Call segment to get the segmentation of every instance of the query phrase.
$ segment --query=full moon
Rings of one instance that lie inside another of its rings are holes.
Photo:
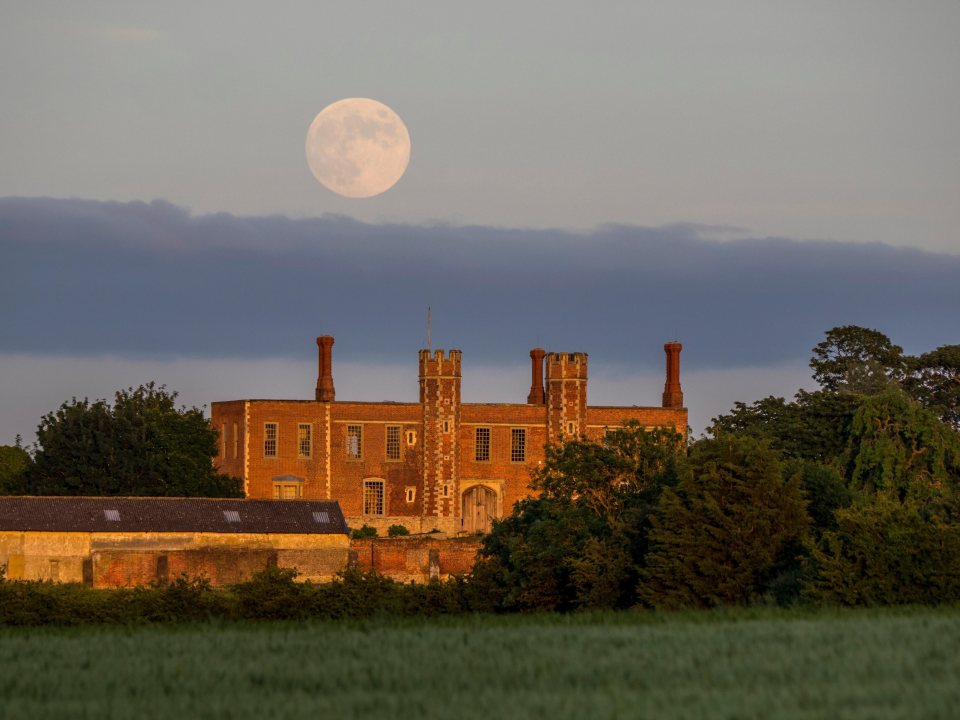
[[[346,98],[327,106],[313,120],[306,135],[306,156],[311,172],[324,187],[342,196],[352,198],[367,198],[383,193],[395,185],[403,175],[409,162],[411,146],[409,133],[401,118],[389,107],[370,98]]]

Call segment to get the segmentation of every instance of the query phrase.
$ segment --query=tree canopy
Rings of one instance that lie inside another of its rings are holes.
[[[241,480],[217,473],[211,461],[217,452],[217,432],[211,428],[200,409],[175,406],[176,393],[151,383],[117,392],[112,405],[101,399],[94,401],[73,399],[42,418],[37,434],[37,451],[25,478],[25,493],[41,495],[121,495],[243,497]]]
[[[16,444],[12,446],[0,446],[0,495],[22,494],[23,489],[24,476],[30,462],[30,456],[21,446],[20,438],[18,435]]]

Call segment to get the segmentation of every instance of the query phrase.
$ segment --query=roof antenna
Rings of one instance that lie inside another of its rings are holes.
[[[428,304],[427,321],[427,349],[429,354],[431,348],[431,309]]]

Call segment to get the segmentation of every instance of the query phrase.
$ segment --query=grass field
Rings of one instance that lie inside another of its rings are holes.
[[[960,610],[913,609],[878,611],[798,611],[750,610],[672,614],[634,613],[563,616],[472,617],[395,621],[234,624],[181,626],[0,629],[0,718],[178,718],[395,718],[574,718],[587,720],[614,718],[960,718]]]

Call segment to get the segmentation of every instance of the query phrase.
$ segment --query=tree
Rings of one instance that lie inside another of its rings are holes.
[[[26,493],[42,495],[122,495],[243,497],[242,484],[239,479],[216,473],[211,460],[217,453],[217,432],[211,428],[200,409],[175,406],[177,394],[151,384],[116,392],[112,407],[104,400],[73,400],[62,404],[58,410],[43,417],[37,432],[38,449],[26,476]]]
[[[902,498],[909,492],[926,492],[932,487],[952,494],[960,486],[960,436],[930,411],[911,399],[902,390],[892,390],[865,399],[853,418],[846,463],[848,484],[852,489],[870,492],[891,489]]]
[[[547,447],[544,465],[533,473],[531,487],[542,492],[540,497],[519,502],[511,515],[495,523],[473,568],[471,585],[478,596],[485,596],[491,610],[561,610],[626,607],[634,603],[639,568],[646,554],[649,519],[662,487],[675,483],[685,468],[685,447],[680,434],[666,430],[647,431],[635,421],[608,433],[601,442],[580,438]]]
[[[859,395],[822,390],[813,392],[799,390],[792,402],[773,396],[754,402],[751,406],[738,401],[730,413],[713,419],[709,432],[714,436],[730,433],[749,436],[768,441],[773,449],[780,451],[785,458],[812,461],[827,465],[840,461],[847,448],[851,421],[861,400]]]
[[[885,489],[875,495],[861,497],[857,503],[837,511],[837,528],[825,533],[822,540],[811,548],[813,563],[817,571],[807,587],[807,596],[816,602],[847,605],[936,604],[960,601],[960,524],[945,513],[943,508],[910,494],[902,499],[895,489]]]
[[[0,446],[0,495],[10,495],[21,494],[23,490],[24,476],[31,460],[29,455],[22,447],[21,437],[18,435],[14,446]]]
[[[952,426],[954,430],[960,431],[960,345],[944,345],[933,351],[909,359],[909,374],[904,384],[907,391],[922,404],[932,410],[946,423]]]
[[[664,488],[650,534],[651,546],[638,594],[646,603],[658,608],[701,607],[747,603],[764,594],[779,571],[796,562],[808,521],[799,478],[784,479],[777,455],[768,444],[750,437],[723,435],[697,443],[690,456],[691,472],[674,488]]]
[[[808,584],[807,595],[819,602],[859,604],[937,603],[960,600],[960,436],[928,410],[908,397],[902,390],[891,390],[864,400],[853,419],[846,462],[846,475],[851,501],[835,510],[835,522],[809,547],[814,572]]]
[[[813,376],[824,389],[834,391],[846,386],[857,386],[858,391],[878,385],[878,375],[896,382],[902,381],[905,373],[906,363],[902,348],[892,343],[888,337],[879,331],[854,325],[831,328],[826,334],[826,339],[813,348],[810,366],[814,371]]]

